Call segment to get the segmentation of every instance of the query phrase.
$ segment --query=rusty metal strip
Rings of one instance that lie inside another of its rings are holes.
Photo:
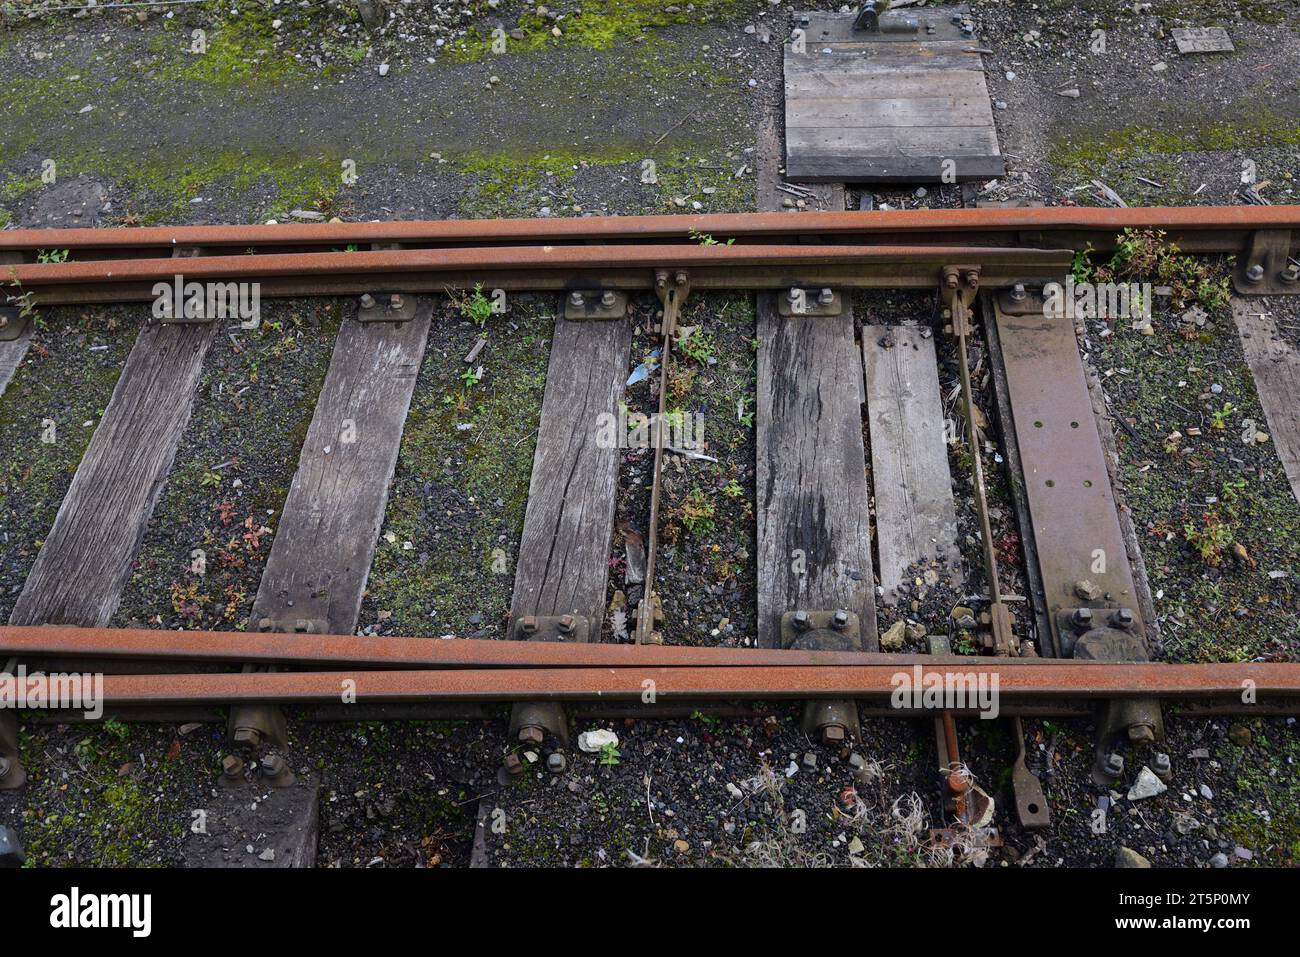
[[[997,682],[999,703],[1025,697],[1048,700],[1124,699],[1145,697],[1240,700],[1246,682],[1261,699],[1300,699],[1300,664],[1255,663],[1195,664],[1111,663],[1099,667],[1064,661],[1046,668],[1009,665],[999,659],[974,659],[957,666],[917,663],[907,670],[894,665],[832,667],[531,669],[305,672],[264,672],[170,675],[104,675],[102,700],[106,706],[119,706],[245,702],[338,704],[347,699],[365,703],[441,701],[586,700],[641,700],[652,689],[656,701],[690,697],[731,699],[833,697],[890,701],[902,673],[921,687],[962,675],[967,682]]]
[[[394,669],[423,668],[695,667],[836,666],[885,665],[908,667],[915,663],[962,665],[976,659],[966,656],[937,656],[838,651],[672,646],[643,646],[609,643],[511,642],[483,639],[371,636],[267,632],[222,632],[44,626],[34,627],[0,626],[0,658],[11,656],[26,659],[50,657],[115,660],[163,660],[177,664],[188,662],[248,662],[313,667]],[[1018,665],[1055,664],[1049,659],[1025,658],[1003,662]]]
[[[125,255],[149,252],[168,257],[174,247],[199,247],[202,252],[227,248],[261,250],[271,247],[326,248],[349,244],[455,245],[530,242],[643,242],[663,240],[694,244],[701,233],[740,244],[801,235],[899,237],[899,241],[951,243],[954,236],[994,243],[1013,234],[1036,233],[1091,241],[1099,250],[1114,242],[1114,234],[1128,228],[1164,229],[1189,252],[1240,252],[1250,233],[1260,229],[1284,229],[1300,235],[1300,206],[1276,206],[1087,208],[1079,207],[921,209],[900,211],[709,214],[526,219],[251,225],[181,226],[103,229],[34,229],[0,231],[0,250],[71,249],[76,256],[95,250]]]

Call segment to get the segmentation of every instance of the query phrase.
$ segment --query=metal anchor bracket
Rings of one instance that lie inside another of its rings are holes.
[[[1261,229],[1253,232],[1244,255],[1239,260],[1233,274],[1233,287],[1240,295],[1259,295],[1300,294],[1300,256],[1292,256],[1292,233],[1286,229]]]
[[[783,317],[832,317],[842,315],[844,310],[843,296],[839,291],[828,287],[809,288],[796,286],[790,288],[785,295],[777,297],[778,313]]]
[[[30,326],[32,317],[23,315],[22,311],[16,306],[0,306],[0,342],[13,341],[22,337]]]
[[[554,616],[529,615],[521,617],[514,622],[511,636],[513,640],[575,642],[584,643],[590,640],[590,620],[585,616],[570,614]]]
[[[377,294],[365,293],[360,296],[357,318],[361,322],[403,322],[411,320],[415,317],[417,304],[416,297],[399,293]]]
[[[621,319],[627,314],[628,293],[606,289],[583,289],[570,291],[564,301],[564,316],[566,320],[574,321],[589,320],[610,320]]]
[[[853,651],[861,649],[861,632],[859,615],[843,609],[835,610],[799,610],[782,614],[780,627],[781,643],[784,649]]]

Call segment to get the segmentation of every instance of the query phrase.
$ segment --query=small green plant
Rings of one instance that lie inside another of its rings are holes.
[[[603,767],[613,767],[619,765],[621,758],[621,754],[614,742],[610,742],[602,746],[598,758],[598,764]]]
[[[678,512],[682,525],[693,535],[707,534],[713,530],[716,505],[700,487],[693,487],[679,508]]]
[[[1097,282],[1109,282],[1123,280],[1147,280],[1168,288],[1172,305],[1180,309],[1194,302],[1207,311],[1226,304],[1230,298],[1229,276],[1215,274],[1210,266],[1193,257],[1183,255],[1177,244],[1167,241],[1164,230],[1129,228],[1117,237],[1115,251],[1107,264],[1091,269],[1090,279]],[[1079,256],[1075,257],[1074,279],[1080,282]],[[1085,249],[1083,263],[1089,264]]]
[[[723,489],[724,494],[733,499],[741,497],[744,493],[744,489],[736,479],[730,479]]]
[[[459,378],[461,379],[467,389],[474,387],[482,379],[483,373],[482,367],[475,368],[471,367],[462,372]]]
[[[1227,422],[1230,417],[1236,410],[1232,403],[1225,402],[1222,408],[1211,413],[1211,428],[1218,430],[1222,430],[1226,428]]]
[[[69,250],[65,249],[61,250],[39,250],[37,258],[39,263],[47,264],[54,263],[62,263],[67,261],[69,256]]]
[[[1184,536],[1203,563],[1212,567],[1219,567],[1232,548],[1235,540],[1233,528],[1215,509],[1202,514],[1200,525],[1190,522],[1184,523]]]
[[[690,718],[699,722],[712,729],[718,727],[722,720],[715,715],[708,714],[697,710],[691,713]]]
[[[752,428],[754,424],[754,411],[750,408],[752,401],[746,395],[739,400],[737,408],[737,420],[747,428]]]
[[[1093,246],[1089,243],[1085,248],[1076,252],[1073,258],[1071,270],[1072,277],[1076,283],[1082,283],[1089,282],[1092,277],[1093,268],[1090,261],[1090,257],[1093,250]]]
[[[712,339],[705,335],[701,329],[695,328],[688,337],[679,341],[678,347],[682,354],[700,364],[705,365],[714,356],[715,344]]]
[[[453,296],[452,301],[463,317],[480,327],[484,326],[493,313],[493,304],[491,299],[483,293],[483,288],[481,284],[476,284],[473,293],[466,295]]]
[[[724,245],[729,246],[735,243],[735,238],[729,239],[724,243],[721,243],[711,235],[694,229],[690,229],[690,236],[698,242],[702,246],[715,246]]]
[[[130,733],[129,728],[126,724],[116,719],[110,718],[105,721],[104,726],[107,731],[120,741],[124,741],[128,739]]]
[[[219,473],[212,471],[205,471],[200,481],[201,487],[219,487],[222,483],[222,479]]]
[[[957,654],[964,655],[975,655],[979,652],[971,635],[967,632],[962,631],[953,643],[953,649]]]

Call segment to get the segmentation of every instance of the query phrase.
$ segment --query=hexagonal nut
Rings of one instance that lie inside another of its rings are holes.
[[[532,725],[528,725],[520,728],[518,734],[518,740],[521,744],[530,745],[540,745],[544,742],[545,734],[544,729],[538,726]]]
[[[248,748],[256,748],[262,743],[262,734],[258,730],[253,728],[242,727],[235,730],[231,738],[235,744]]]
[[[524,769],[523,763],[517,754],[511,753],[506,755],[503,763],[506,770],[510,775],[515,776],[523,773]]]
[[[841,724],[828,724],[821,727],[821,737],[824,745],[835,746],[841,745],[846,740],[846,730]]]

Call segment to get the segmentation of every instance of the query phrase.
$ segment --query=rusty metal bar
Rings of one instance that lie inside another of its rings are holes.
[[[99,229],[36,229],[0,231],[0,250],[70,249],[76,255],[94,251],[136,254],[152,250],[167,257],[177,248],[198,251],[227,248],[262,250],[269,247],[327,248],[347,244],[397,244],[435,246],[529,242],[630,242],[665,241],[696,245],[700,232],[739,244],[772,241],[799,235],[871,236],[877,241],[897,236],[899,242],[952,242],[953,236],[995,243],[1017,234],[1034,233],[1089,241],[1104,250],[1125,227],[1165,229],[1190,252],[1239,252],[1249,233],[1259,229],[1300,230],[1300,206],[1268,206],[1112,208],[1064,207],[992,209],[973,208],[884,211],[627,216],[538,219],[470,220],[254,225],[181,226]]]
[[[726,667],[815,667],[882,665],[909,667],[915,663],[960,665],[979,660],[966,655],[941,656],[858,652],[616,644],[611,643],[513,642],[479,639],[246,632],[176,631],[152,629],[84,628],[67,626],[0,626],[0,658],[89,658],[109,660],[165,660],[170,663],[199,662],[278,664],[307,667],[398,669],[403,668],[461,668]],[[1024,658],[1001,663],[1015,665],[1054,665],[1051,659]],[[1080,662],[1081,666],[1105,666],[1097,662]]]
[[[998,702],[1025,697],[1047,700],[1145,697],[1240,700],[1245,682],[1262,698],[1300,699],[1300,665],[1257,663],[1197,664],[1107,664],[1099,667],[1064,661],[1047,667],[1009,665],[1002,659],[971,659],[958,666],[915,663],[909,670],[895,665],[829,667],[663,668],[634,667],[605,668],[304,672],[264,672],[170,675],[104,675],[102,700],[106,706],[243,703],[341,703],[345,696],[362,704],[435,701],[592,700],[640,700],[651,689],[656,701],[684,698],[765,699],[828,697],[889,701],[904,673],[919,689],[961,674],[973,690],[976,681],[997,682]]]
[[[455,248],[224,255],[195,258],[114,259],[20,264],[0,267],[0,287],[29,294],[41,305],[155,300],[155,285],[177,281],[257,281],[261,296],[342,295],[390,290],[415,293],[474,288],[479,285],[510,290],[653,289],[658,270],[689,270],[694,289],[767,289],[813,282],[850,288],[923,288],[935,285],[943,261],[979,261],[989,286],[1056,280],[1067,271],[1073,255],[1069,250],[946,246],[805,245],[534,245]]]

